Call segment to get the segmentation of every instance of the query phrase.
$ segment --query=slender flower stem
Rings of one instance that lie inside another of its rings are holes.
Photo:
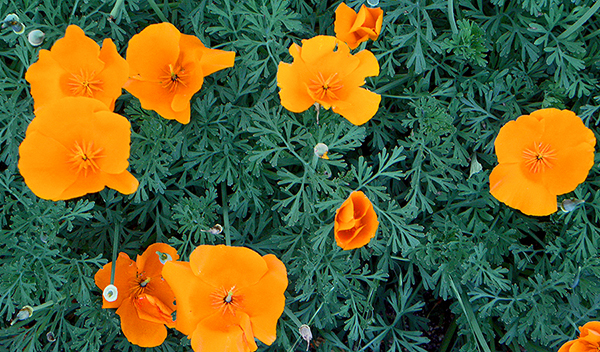
[[[222,206],[224,226],[225,239],[225,243],[227,246],[231,246],[231,240],[230,231],[229,220],[228,211],[229,213],[228,204],[227,191],[227,187],[225,182],[222,182],[221,185]]]
[[[110,285],[114,285],[115,272],[117,256],[119,238],[118,225],[115,225],[115,230],[113,236],[113,242],[112,261],[111,274]]]

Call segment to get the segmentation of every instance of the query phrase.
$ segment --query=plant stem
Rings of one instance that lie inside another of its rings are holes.
[[[225,239],[225,243],[227,246],[231,246],[231,240],[229,223],[228,208],[227,187],[225,182],[221,183],[222,208],[224,225]]]
[[[119,235],[118,229],[118,225],[115,225],[115,229],[113,237],[113,243],[112,258],[111,275],[110,284],[114,286],[114,281],[116,264],[118,247]]]

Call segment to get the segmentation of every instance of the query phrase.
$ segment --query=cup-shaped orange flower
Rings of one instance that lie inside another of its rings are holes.
[[[594,151],[596,140],[593,132],[583,124],[582,120],[571,111],[550,108],[535,111],[528,115],[520,116],[517,120],[509,122],[502,127],[495,141],[495,149],[499,162],[490,175],[490,192],[495,198],[509,206],[518,209],[528,215],[542,216],[551,214],[557,210],[557,196],[572,191],[585,180],[594,162]]]
[[[559,350],[558,352],[595,352],[600,351],[600,322],[596,321],[586,323],[583,327],[579,327],[580,335],[578,339],[566,342]]]
[[[166,119],[174,119],[186,125],[190,120],[190,99],[202,86],[204,77],[215,72],[234,65],[235,53],[221,50],[206,48],[197,37],[180,33],[176,27],[169,23],[161,23],[148,26],[138,34],[133,36],[129,42],[126,55],[126,59],[130,66],[130,77],[124,88],[140,100],[143,109],[153,110]]]
[[[111,39],[105,39],[101,48],[76,25],[70,25],[67,29],[64,37],[56,41],[50,50],[40,50],[38,61],[30,66],[26,73],[25,78],[31,85],[31,93],[34,99],[34,108],[36,109],[50,102],[64,97],[75,96],[80,96],[98,99],[113,111],[115,101],[121,94],[123,85],[128,80],[129,68],[127,62],[118,53],[115,45]]]
[[[355,191],[350,194],[348,199],[337,209],[334,224],[334,233],[337,245],[345,250],[360,248],[367,244],[375,235],[379,224],[377,216],[370,201],[362,191]]]
[[[334,25],[334,29],[337,38],[346,43],[351,49],[355,49],[361,43],[369,39],[376,40],[381,32],[383,16],[383,10],[379,8],[368,8],[363,4],[358,13],[342,2],[335,11],[336,15]]]
[[[282,262],[272,254],[262,256],[248,248],[219,245],[215,246],[204,245],[196,248],[190,256],[190,262],[170,262],[165,265],[162,274],[175,293],[177,305],[176,329],[187,335],[195,352],[210,352],[214,351],[231,352],[244,352],[257,350],[254,337],[269,345],[276,340],[276,323],[284,309],[285,301],[284,292],[288,285],[286,268]]]
[[[46,104],[43,108],[36,110],[36,116],[28,127],[25,138],[19,148],[20,157],[18,166],[21,174],[31,191],[40,198],[54,200],[65,200],[100,191],[106,186],[125,194],[135,193],[139,183],[127,170],[130,147],[130,123],[126,118],[110,111],[106,105],[96,99],[81,97],[66,97]]]
[[[121,320],[121,328],[125,336],[131,343],[144,347],[154,347],[162,344],[168,334],[165,326],[174,327],[175,323],[171,317],[176,307],[173,303],[175,299],[173,292],[161,274],[164,264],[179,258],[176,250],[167,244],[156,243],[149,246],[141,256],[138,255],[136,261],[131,260],[126,253],[120,252],[116,261],[114,285],[117,289],[117,299],[113,301],[108,301],[103,297],[103,308],[116,308]],[[103,291],[110,283],[113,262],[109,262],[95,274],[95,283]]]
[[[376,58],[371,52],[364,50],[352,56],[347,45],[331,36],[318,36],[311,39],[302,41],[302,47],[292,43],[289,51],[294,59],[291,65],[283,62],[279,64],[277,77],[278,85],[281,89],[279,93],[282,105],[288,110],[294,112],[301,112],[306,110],[316,103],[341,115],[356,125],[362,125],[372,118],[378,110],[381,99],[379,95],[361,87],[365,82],[366,77],[379,75],[379,66]]]

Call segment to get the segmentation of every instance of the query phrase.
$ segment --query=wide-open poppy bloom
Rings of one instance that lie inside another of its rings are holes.
[[[90,38],[86,37],[82,29],[74,25],[70,25],[67,29],[64,37],[56,41],[50,50],[40,50],[38,61],[30,66],[26,73],[25,78],[31,85],[31,93],[34,99],[34,108],[36,109],[51,101],[70,96],[80,96],[98,99],[113,110],[115,101],[121,94],[122,85],[128,80],[129,68],[127,62],[118,53],[114,44],[111,39],[105,39],[101,48]]]
[[[600,351],[600,322],[596,321],[586,323],[583,327],[579,327],[580,335],[578,339],[570,341],[566,343],[560,348],[558,352],[595,352]]]
[[[229,352],[256,351],[255,337],[269,346],[276,338],[276,323],[284,309],[285,301],[284,292],[288,284],[286,268],[282,262],[272,254],[262,256],[248,248],[219,245],[215,246],[204,245],[196,248],[190,256],[190,262],[169,262],[164,266],[163,275],[175,293],[177,305],[176,329],[187,335],[195,352],[210,352],[214,351]]]
[[[277,80],[278,85],[281,89],[279,93],[282,105],[291,112],[301,112],[306,110],[316,103],[341,115],[356,125],[362,125],[372,118],[378,110],[381,99],[379,95],[361,87],[365,82],[366,77],[379,75],[379,66],[376,58],[371,52],[364,50],[354,55],[350,54],[350,50],[346,44],[330,36],[319,36],[302,41],[302,47],[292,43],[289,51],[294,59],[292,64],[280,63],[278,67]]]
[[[536,110],[529,115],[520,116],[517,120],[509,122],[502,127],[495,141],[495,148],[499,163],[490,174],[490,192],[495,198],[511,207],[521,210],[525,214],[538,216],[549,215],[557,210],[557,196],[572,191],[585,180],[594,162],[594,151],[596,140],[593,132],[583,124],[582,120],[571,111],[552,109]]]
[[[130,78],[123,87],[140,100],[143,109],[153,110],[166,119],[174,119],[186,125],[190,120],[190,99],[202,86],[204,77],[212,73],[234,65],[235,53],[226,51],[206,48],[196,36],[181,34],[176,27],[169,23],[151,24],[138,34],[133,36],[129,42],[126,55],[126,59],[130,66]]]
[[[121,320],[121,328],[125,336],[131,343],[144,347],[154,347],[159,345],[165,340],[167,333],[165,326],[174,327],[175,323],[171,317],[175,309],[173,292],[165,280],[161,277],[161,272],[165,263],[179,258],[176,250],[167,244],[156,243],[149,246],[141,256],[138,255],[136,261],[131,260],[126,253],[120,252],[116,261],[114,285],[118,290],[117,299],[111,302],[103,298],[103,308],[116,308]],[[102,291],[110,284],[111,272],[113,263],[109,262],[95,274],[95,283]]]
[[[337,209],[334,224],[334,233],[337,245],[345,250],[359,248],[365,245],[375,236],[379,223],[371,202],[362,191],[355,191],[350,194],[348,199]]]
[[[358,13],[342,2],[335,11],[336,17],[334,24],[334,29],[337,38],[346,43],[351,49],[355,49],[361,43],[369,39],[376,40],[381,32],[383,16],[383,11],[379,8],[368,8],[363,4]]]
[[[28,127],[25,138],[19,148],[20,157],[18,167],[28,187],[40,198],[54,200],[64,200],[82,196],[88,193],[98,192],[106,186],[125,194],[135,193],[139,183],[127,170],[130,147],[130,123],[126,118],[110,111],[106,105],[96,99],[81,97],[67,97],[49,103],[36,111],[36,116]]]

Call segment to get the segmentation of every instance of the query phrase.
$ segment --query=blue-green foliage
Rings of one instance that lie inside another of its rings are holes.
[[[124,57],[128,39],[148,25],[166,18],[184,33],[197,35],[206,46],[236,52],[235,66],[206,77],[201,91],[192,99],[192,121],[185,126],[142,109],[138,101],[127,93],[117,100],[115,111],[132,121],[131,171],[141,183],[137,193],[127,197],[110,189],[63,203],[40,200],[31,193],[17,170],[18,147],[33,116],[33,104],[24,75],[39,51],[7,28],[0,36],[0,306],[0,350],[12,351],[142,351],[123,337],[115,310],[101,310],[101,293],[92,276],[112,258],[113,237],[118,239],[118,248],[133,258],[153,242],[171,243],[186,260],[196,245],[224,243],[224,236],[206,231],[227,217],[233,245],[250,247],[262,254],[275,253],[286,265],[290,284],[286,292],[286,308],[278,324],[277,339],[271,347],[259,344],[259,351],[302,351],[306,347],[297,330],[302,323],[312,326],[312,351],[552,351],[577,334],[576,327],[599,317],[600,174],[594,165],[586,182],[566,196],[587,200],[582,208],[545,217],[529,217],[498,202],[489,194],[488,175],[496,163],[493,141],[503,123],[542,107],[567,108],[577,113],[595,133],[600,119],[600,14],[597,2],[581,0],[470,1],[462,0],[381,0],[385,14],[382,36],[359,46],[371,50],[379,60],[381,75],[367,79],[365,86],[383,96],[379,111],[372,120],[358,128],[331,111],[313,109],[294,114],[281,107],[276,80],[278,63],[291,61],[288,46],[320,34],[333,35],[334,12],[340,1],[294,0],[232,0],[128,1],[109,18],[113,3],[99,0],[37,1],[0,1],[0,15],[16,12],[28,29],[38,28],[46,32],[45,49],[62,36],[68,24],[77,24],[96,42],[110,36]],[[353,190],[363,190],[372,202],[381,222],[376,238],[359,250],[341,251],[332,237],[335,211]],[[190,351],[189,341],[173,329],[164,344],[150,351]],[[23,305],[42,306],[30,319],[9,324]],[[316,143],[328,144],[330,160],[319,159],[312,151]],[[469,175],[474,155],[484,170]],[[429,332],[441,323],[441,343]],[[363,1],[346,2],[356,9]]]

